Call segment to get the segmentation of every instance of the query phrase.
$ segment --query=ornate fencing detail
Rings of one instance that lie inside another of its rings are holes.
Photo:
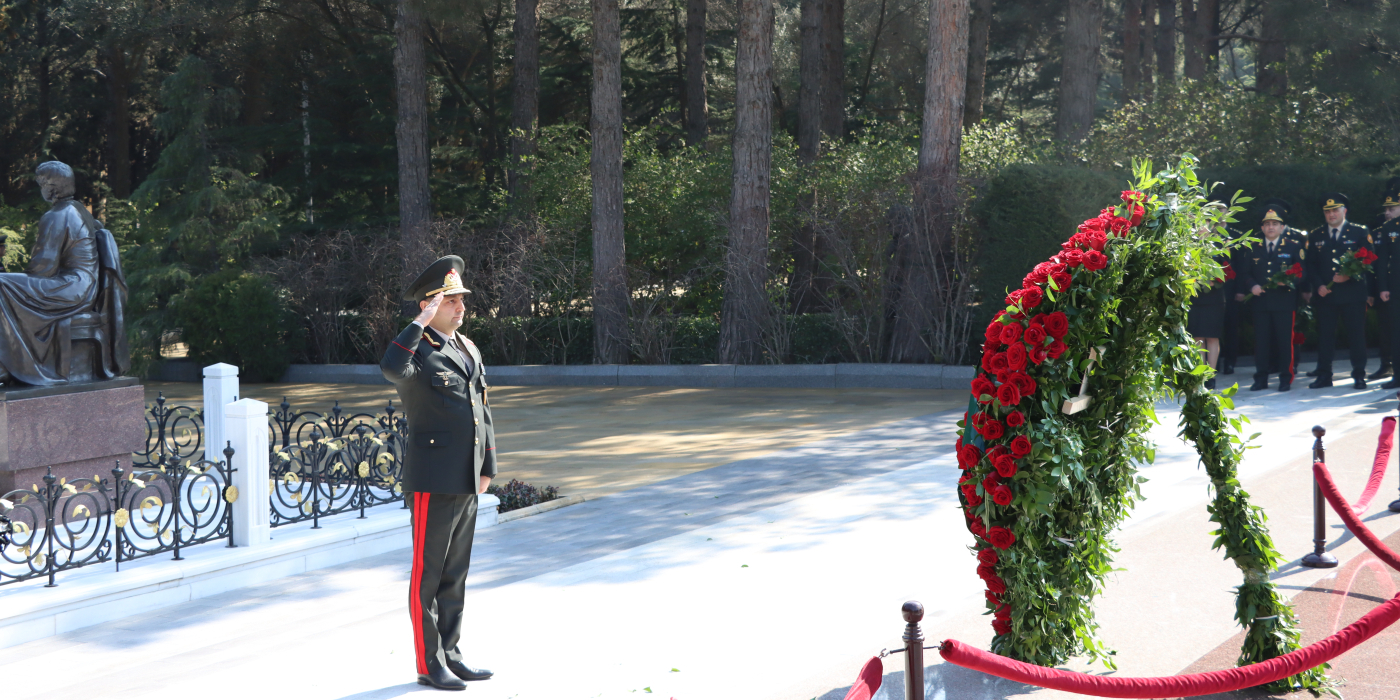
[[[390,402],[379,415],[364,413],[345,415],[337,402],[329,416],[315,412],[294,412],[285,398],[269,421],[271,518],[271,527],[309,521],[318,529],[320,517],[358,510],[362,519],[368,507],[403,501],[400,473],[407,419]]]
[[[115,560],[118,570],[122,562],[172,551],[178,561],[181,548],[228,538],[231,548],[233,517],[230,505],[238,496],[231,484],[233,449],[225,448],[222,462],[163,457],[155,467],[138,467],[129,474],[118,466],[112,470],[110,479],[98,476],[69,480],[47,473],[41,486],[11,491],[0,498],[0,585],[47,577],[47,586],[55,586],[58,572]]]
[[[160,391],[154,406],[149,408],[146,417],[147,437],[145,451],[133,453],[133,465],[140,467],[160,467],[166,459],[185,460],[199,458],[203,453],[204,429],[204,413],[187,406],[166,406],[166,399]]]

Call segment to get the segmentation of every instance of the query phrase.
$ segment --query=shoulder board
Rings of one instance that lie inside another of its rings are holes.
[[[441,343],[435,340],[431,335],[431,334],[425,331],[422,336],[422,340],[428,342],[434,349],[441,348]]]

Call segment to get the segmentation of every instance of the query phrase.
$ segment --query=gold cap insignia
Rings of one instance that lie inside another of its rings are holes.
[[[461,277],[455,268],[449,270],[444,278],[442,287],[434,290],[429,291],[424,294],[425,298],[430,299],[440,293],[449,296],[470,293],[463,285]]]
[[[1269,209],[1263,217],[1262,221],[1273,221],[1283,223],[1283,220],[1279,216],[1275,210]]]

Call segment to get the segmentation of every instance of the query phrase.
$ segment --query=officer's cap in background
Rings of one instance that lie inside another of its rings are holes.
[[[416,302],[427,300],[440,293],[449,296],[471,293],[462,285],[462,273],[465,267],[464,261],[458,256],[450,255],[441,258],[434,262],[411,283],[405,296],[405,301]]]
[[[1292,213],[1292,205],[1287,201],[1280,198],[1271,198],[1264,203],[1265,212],[1261,221],[1276,221],[1286,225],[1291,217]]]
[[[1322,200],[1322,210],[1330,210],[1349,206],[1349,201],[1345,194],[1339,193],[1329,193]]]
[[[1400,178],[1395,178],[1388,185],[1383,196],[1382,207],[1400,206]]]

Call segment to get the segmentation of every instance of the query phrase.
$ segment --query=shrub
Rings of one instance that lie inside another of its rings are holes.
[[[1224,182],[1213,191],[1214,196],[1229,198],[1238,190],[1254,200],[1243,204],[1247,211],[1237,216],[1239,229],[1257,231],[1265,201],[1273,196],[1283,198],[1292,203],[1295,217],[1289,224],[1305,231],[1324,224],[1319,200],[1328,192],[1344,192],[1350,200],[1348,219],[1368,226],[1374,217],[1379,214],[1386,177],[1382,172],[1359,172],[1318,165],[1270,165],[1233,168],[1206,169],[1202,171],[1202,181],[1207,183]]]
[[[498,497],[501,501],[497,511],[502,513],[535,505],[559,498],[558,490],[555,486],[536,487],[518,480],[513,479],[503,486],[493,484],[487,487],[487,493]]]
[[[182,339],[188,344],[190,356],[203,365],[222,362],[238,366],[243,377],[252,382],[277,381],[285,371],[301,340],[300,325],[288,311],[278,292],[265,277],[236,270],[227,270],[199,278],[192,287],[172,300],[172,310],[182,330]]]

